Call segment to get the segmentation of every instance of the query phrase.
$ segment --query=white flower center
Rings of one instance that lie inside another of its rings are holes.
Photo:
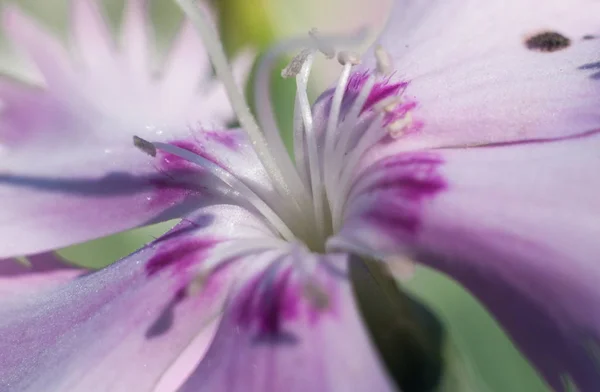
[[[332,98],[326,124],[315,124],[307,92],[307,86],[314,58],[320,52],[330,59],[336,56],[334,45],[354,44],[362,38],[323,38],[313,29],[308,37],[296,39],[276,46],[264,56],[256,77],[257,120],[251,113],[242,93],[236,85],[218,37],[198,7],[190,0],[176,0],[194,23],[202,37],[218,77],[225,87],[234,110],[243,129],[247,132],[253,147],[269,176],[280,200],[275,202],[261,198],[239,179],[218,165],[192,152],[170,144],[148,142],[139,138],[133,139],[137,147],[151,155],[155,155],[157,149],[173,154],[202,167],[240,194],[267,219],[283,239],[290,241],[298,240],[314,251],[324,252],[327,238],[339,229],[342,221],[344,204],[351,185],[352,176],[362,155],[385,136],[397,137],[413,122],[409,111],[389,122],[389,116],[403,103],[399,96],[388,96],[373,105],[368,114],[362,113],[379,77],[387,74],[393,69],[389,55],[381,48],[376,49],[377,72],[367,73],[354,100],[343,107],[352,68],[360,62],[358,54],[344,51],[338,53],[337,58],[343,68]],[[295,160],[289,155],[280,136],[269,97],[271,70],[281,53],[304,48],[282,72],[282,77],[295,77],[297,89],[294,118],[294,142]],[[285,214],[278,213],[275,206],[284,204],[288,209]]]

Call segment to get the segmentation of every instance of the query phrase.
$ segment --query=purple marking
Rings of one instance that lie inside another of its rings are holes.
[[[440,156],[430,153],[408,153],[388,158],[376,164],[374,168],[363,175],[374,175],[379,177],[372,186],[364,192],[372,192],[376,197],[371,209],[366,212],[366,219],[374,221],[379,225],[384,227],[387,231],[415,234],[420,226],[420,216],[423,202],[448,188],[445,180],[439,173],[439,167],[443,162]]]
[[[236,151],[240,145],[239,141],[238,141],[234,132],[228,131],[203,131],[206,138],[222,145],[232,150]]]
[[[409,83],[403,82],[392,83],[390,77],[388,77],[383,80],[375,83],[361,111],[361,115],[365,111],[370,109],[378,102],[389,97],[402,95]],[[369,77],[372,71],[356,72],[350,76],[344,98],[343,106],[349,108],[356,98]]]
[[[255,331],[258,339],[264,339],[271,341],[285,340],[290,338],[284,327],[285,321],[294,320],[300,317],[306,317],[310,323],[317,323],[324,313],[332,314],[332,309],[316,309],[304,295],[302,284],[294,273],[293,267],[288,267],[273,274],[273,270],[268,270],[247,283],[238,295],[234,311],[235,320],[240,326]]]
[[[161,246],[154,256],[146,263],[146,273],[151,276],[167,268],[174,268],[175,272],[185,271],[191,266],[202,261],[206,255],[206,251],[213,247],[218,241],[214,239],[185,238],[183,239],[175,239],[168,242]]]

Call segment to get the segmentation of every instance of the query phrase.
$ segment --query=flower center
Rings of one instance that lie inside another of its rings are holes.
[[[355,44],[360,38],[323,37],[313,29],[306,38],[300,38],[277,45],[264,56],[259,66],[254,91],[257,104],[257,119],[251,114],[242,94],[236,86],[219,40],[197,6],[187,0],[177,1],[195,24],[204,41],[218,76],[226,89],[241,126],[247,133],[252,145],[270,178],[276,192],[269,197],[259,196],[254,189],[221,166],[193,152],[171,144],[150,142],[136,137],[133,142],[143,151],[155,157],[158,149],[200,166],[223,182],[248,202],[268,221],[279,236],[289,241],[299,241],[315,252],[324,252],[327,238],[340,229],[343,217],[344,204],[350,190],[352,179],[361,157],[372,147],[384,138],[396,138],[418,127],[410,114],[416,103],[401,98],[407,83],[391,83],[389,77],[393,67],[389,56],[381,47],[375,50],[377,70],[352,73],[353,68],[360,63],[359,55],[346,51],[335,52],[335,45]],[[289,155],[281,138],[269,97],[271,72],[278,57],[286,51],[302,50],[281,73],[284,78],[295,77],[297,89],[294,114],[294,159]],[[314,59],[320,53],[331,59],[336,57],[343,68],[335,88],[322,96],[321,105],[310,106],[307,87]],[[314,115],[313,110],[323,110],[322,116]]]

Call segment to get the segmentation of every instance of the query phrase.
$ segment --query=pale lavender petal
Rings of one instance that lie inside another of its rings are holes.
[[[0,358],[0,390],[21,392],[46,390],[57,391],[151,391],[161,377],[185,348],[210,322],[218,317],[226,298],[231,278],[235,277],[236,263],[220,269],[209,276],[200,291],[189,290],[189,284],[198,277],[196,269],[215,252],[221,242],[239,238],[264,236],[264,227],[260,220],[239,208],[225,205],[214,205],[203,209],[162,237],[130,256],[100,271],[80,277],[71,282],[37,294],[9,298],[0,309],[0,345],[3,354]]]
[[[347,255],[305,255],[318,263],[312,277],[319,293],[312,292],[307,288],[295,262],[289,263],[284,256],[264,271],[264,264],[272,263],[276,257],[273,253],[266,253],[253,260],[241,278],[236,291],[232,295],[214,340],[205,357],[182,388],[182,392],[291,391],[396,391],[371,343],[357,307],[347,273]],[[326,303],[316,304],[326,296]]]
[[[40,159],[37,150],[17,149],[4,152],[5,166],[0,166],[0,201],[6,208],[0,209],[0,235],[4,239],[0,247],[0,257],[28,254],[54,249],[138,226],[180,217],[195,208],[200,200],[222,192],[230,194],[224,184],[198,166],[182,159],[159,151],[156,157],[151,157],[138,150],[131,140],[119,146],[83,143],[66,154],[51,154],[47,160]],[[175,138],[171,143],[194,152],[202,157],[227,169],[263,197],[268,198],[275,192],[266,173],[260,164],[244,133],[238,130],[218,131],[194,130],[184,138]],[[57,139],[57,150],[67,148],[68,140]],[[236,202],[248,206],[246,198],[237,196]],[[177,131],[165,132],[164,137],[177,135]],[[283,206],[279,206],[278,211],[284,211]]]
[[[228,102],[217,83],[209,80],[204,90],[194,83],[194,95],[167,96],[161,94],[170,78],[159,79],[144,62],[149,59],[141,53],[148,46],[149,22],[142,0],[127,1],[124,44],[120,51],[111,36],[95,1],[77,0],[73,5],[74,30],[80,58],[74,61],[57,40],[12,5],[3,8],[4,27],[11,41],[28,54],[43,75],[46,86],[33,87],[5,77],[0,80],[0,135],[2,142],[0,153],[0,232],[4,239],[0,251],[0,257],[41,252],[138,226],[179,216],[191,206],[183,200],[197,197],[199,188],[173,184],[174,174],[165,172],[182,169],[176,165],[164,165],[147,157],[133,146],[132,136],[136,135],[153,141],[188,142],[212,151],[215,144],[229,144],[222,158],[227,160],[238,151],[228,140],[237,140],[238,136],[227,136],[219,132],[206,131],[232,118]],[[187,52],[204,53],[200,41],[181,41],[170,59],[175,62],[188,60]],[[210,133],[212,146],[199,142],[203,133]]]
[[[600,384],[600,313],[596,311],[600,305],[600,265],[597,258],[600,253],[600,178],[597,174],[600,163],[600,133],[554,142],[516,143],[512,145],[456,150],[400,154],[382,161],[364,172],[356,184],[346,210],[344,226],[338,236],[329,242],[330,247],[371,254],[382,259],[404,253],[447,273],[466,286],[488,307],[552,387],[562,391],[563,377],[570,377],[582,392],[594,392]]]
[[[435,0],[423,1],[395,0],[388,24],[378,41],[394,58],[394,71],[392,78],[408,82],[404,97],[418,104],[412,115],[413,121],[423,122],[422,131],[406,135],[383,149],[406,150],[427,147],[477,145],[516,140],[558,138],[600,129],[600,115],[597,109],[600,104],[600,19],[600,3],[592,0],[580,0],[569,2],[558,0],[491,0],[483,3],[471,0]],[[535,45],[528,43],[528,39],[545,32],[557,34],[546,36],[545,44]],[[373,56],[365,56],[368,67],[373,65]]]

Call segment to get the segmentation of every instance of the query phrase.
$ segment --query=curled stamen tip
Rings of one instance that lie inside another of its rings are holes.
[[[393,63],[392,58],[389,52],[384,49],[380,44],[375,47],[375,54],[377,66],[377,70],[379,74],[385,75],[389,75],[393,70]]]
[[[325,291],[321,285],[311,280],[307,280],[304,285],[304,294],[306,298],[310,301],[313,306],[319,310],[323,310],[328,308],[330,303],[329,296]]]
[[[336,54],[336,50],[330,45],[320,36],[320,32],[316,28],[312,28],[308,33],[311,38],[315,41],[317,48],[325,57],[329,59],[333,59]]]
[[[357,65],[361,63],[360,55],[354,52],[350,51],[340,51],[337,56],[338,62],[342,65],[346,65],[348,64],[353,65]]]
[[[403,117],[391,123],[387,127],[388,133],[392,138],[396,139],[404,135],[406,129],[412,122],[412,116],[410,112]]]
[[[289,64],[281,71],[281,76],[284,78],[288,78],[297,76],[300,72],[304,64],[307,60],[312,51],[307,49],[301,52],[297,55],[293,57]]]
[[[157,153],[157,150],[153,143],[150,142],[144,139],[137,136],[133,136],[133,142],[135,147],[136,147],[147,154],[153,157],[155,157]]]

